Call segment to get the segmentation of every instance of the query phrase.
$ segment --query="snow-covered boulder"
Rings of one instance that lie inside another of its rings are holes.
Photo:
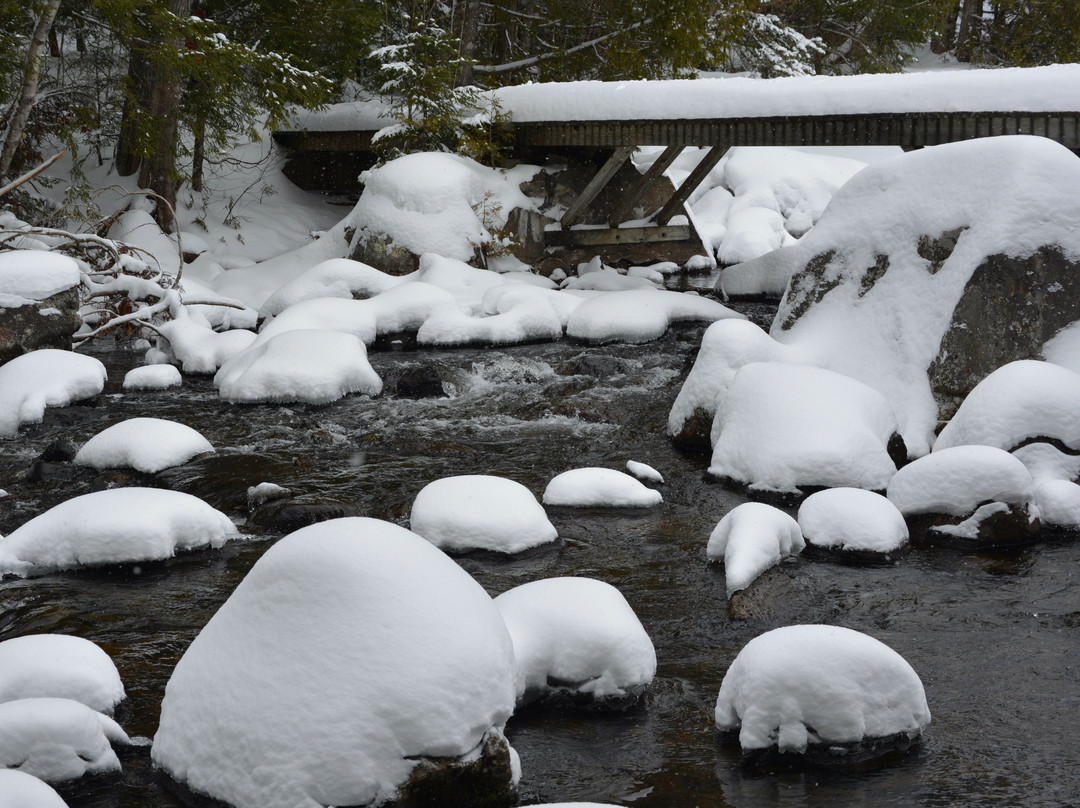
[[[932,538],[955,541],[962,546],[983,546],[1028,541],[1040,529],[1039,512],[1033,501],[1033,479],[1022,461],[1008,452],[991,446],[969,445],[948,448],[933,452],[901,468],[889,482],[886,495],[908,520],[914,534],[925,533]]]
[[[724,675],[715,707],[715,723],[721,731],[737,731],[744,756],[753,762],[774,752],[800,754],[818,762],[854,762],[899,748],[907,748],[930,722],[931,718],[921,681],[908,662],[884,643],[852,629],[825,625],[798,625],[779,628],[758,636],[745,645]]]
[[[887,498],[877,493],[855,488],[833,488],[814,493],[802,502],[798,512],[798,524],[807,543],[814,547],[847,552],[862,555],[879,554],[887,558],[906,544],[909,537],[908,527],[900,510]]]
[[[800,553],[806,547],[799,525],[791,516],[776,508],[762,503],[748,502],[738,506],[725,515],[711,533],[706,550],[709,561],[723,562],[728,596],[747,587],[766,570],[780,562],[783,557]]]
[[[597,702],[624,704],[637,699],[654,677],[657,664],[654,647],[638,618],[619,590],[604,582],[589,578],[561,577],[531,582],[514,588],[496,597],[494,601],[505,621],[511,637],[518,666],[524,677],[519,695],[524,701],[551,695],[584,696]]]
[[[642,462],[631,460],[627,460],[626,467],[628,472],[640,480],[657,484],[664,484],[664,479],[660,472],[651,466]]]
[[[1080,183],[1080,160],[1066,148],[1042,137],[1014,136],[977,139],[915,151],[866,167],[838,190],[817,225],[797,243],[740,266],[741,273],[774,275],[788,286],[770,333],[778,340],[811,353],[813,363],[855,377],[882,392],[895,410],[902,436],[912,457],[929,452],[939,419],[947,419],[977,382],[1008,361],[1039,357],[1044,343],[1080,316],[1080,200],[1074,190]]]
[[[585,467],[560,473],[549,481],[542,498],[543,504],[554,506],[585,507],[650,507],[660,504],[663,500],[661,493],[649,488],[635,478],[621,471],[598,467]]]
[[[350,299],[363,299],[375,296],[402,282],[405,278],[390,275],[358,261],[335,257],[317,264],[279,288],[264,301],[258,313],[264,317],[273,317],[292,305],[308,299],[331,297]]]
[[[129,737],[114,720],[74,700],[59,698],[25,698],[0,704],[0,768],[16,769],[51,783],[73,780],[86,775],[120,770],[121,766],[111,743],[131,744]]]
[[[0,769],[0,808],[68,808],[67,804],[53,788],[38,778],[15,769]]]
[[[850,377],[817,367],[771,363],[749,363],[738,370],[717,410],[712,431],[713,454],[708,473],[762,490],[797,492],[800,486],[856,487],[882,491],[897,469],[888,448],[897,426],[890,405],[878,391]]]
[[[677,396],[669,415],[667,433],[679,443],[695,449],[710,450],[712,446],[710,436],[718,403],[725,394],[739,368],[752,362],[784,361],[786,347],[776,342],[762,328],[747,320],[729,320],[716,321],[703,334],[700,347],[694,363]]]
[[[97,469],[118,468],[131,468],[145,473],[152,474],[167,468],[185,463],[197,455],[214,451],[214,447],[197,431],[181,423],[157,418],[131,418],[108,427],[90,438],[77,453],[73,462],[80,465],[87,465]]]
[[[166,389],[182,385],[182,378],[179,370],[176,366],[169,364],[153,364],[134,368],[126,373],[123,382],[123,389],[129,391],[156,390]]]
[[[1059,441],[1065,448],[1080,453],[1080,374],[1058,365],[1043,361],[1023,360],[1007,364],[995,370],[975,386],[943,429],[934,445],[934,451],[967,444],[987,445],[1010,451],[1029,441]]]
[[[107,374],[104,365],[95,358],[60,349],[42,349],[18,356],[0,367],[0,439],[16,436],[20,424],[41,422],[46,407],[58,407],[98,395],[103,389]]]
[[[365,344],[354,335],[335,331],[315,330],[298,330],[281,333],[264,341],[260,340],[224,363],[215,376],[214,382],[222,399],[234,403],[278,403],[301,402],[316,404],[330,403],[350,393],[360,393],[373,396],[382,392],[382,381],[369,363]]]
[[[514,553],[553,541],[557,538],[557,531],[547,518],[543,508],[529,489],[514,480],[489,475],[463,475],[439,479],[425,486],[414,500],[410,516],[410,529],[444,550],[465,551],[479,549],[505,553]]]
[[[494,795],[510,786],[512,753],[500,732],[514,708],[517,689],[513,647],[502,618],[484,589],[434,545],[404,528],[369,518],[344,518],[308,526],[285,537],[264,554],[184,653],[167,686],[151,756],[156,764],[194,790],[241,808],[319,808],[325,805],[370,805],[410,792],[424,773],[439,772],[451,758],[462,766],[461,785]]]
[[[240,534],[227,516],[196,497],[178,491],[133,487],[102,490],[72,498],[31,519],[0,541],[0,574],[27,576],[85,567],[164,560],[173,557],[177,552],[209,546],[216,548]]]
[[[78,263],[70,257],[50,251],[18,249],[0,252],[0,365],[19,355],[42,348],[71,349],[71,335],[83,324],[77,312],[79,304],[78,286],[81,280],[81,272]]]
[[[642,343],[657,339],[665,333],[672,323],[693,321],[700,322],[713,322],[725,319],[744,319],[745,316],[711,299],[695,295],[653,288],[649,288],[605,293],[587,299],[570,314],[566,330],[567,336],[595,343],[615,341],[630,343]]]
[[[0,643],[0,703],[33,697],[51,697],[75,700],[98,712],[111,714],[115,706],[125,698],[125,691],[117,669],[108,654],[93,642],[77,636],[54,634],[37,634],[11,638]]]

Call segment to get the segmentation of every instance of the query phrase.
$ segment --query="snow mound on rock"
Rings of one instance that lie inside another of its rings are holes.
[[[653,645],[636,615],[619,590],[604,582],[588,578],[562,577],[535,581],[514,588],[496,597],[494,602],[504,619],[511,636],[518,665],[524,676],[523,689],[519,695],[564,692],[588,694],[598,700],[639,694],[654,678],[657,663]]]
[[[725,674],[715,706],[715,722],[720,731],[739,730],[739,740],[744,752],[775,747],[781,752],[805,752],[810,745],[850,743],[902,734],[914,739],[931,722],[921,680],[909,664],[887,645],[865,634],[842,627],[822,625],[799,625],[779,628],[756,637],[742,649]]]
[[[16,436],[20,424],[41,422],[46,407],[61,407],[99,394],[103,389],[107,374],[104,365],[95,358],[59,349],[40,349],[14,358],[0,367],[0,439]]]
[[[91,466],[97,469],[128,468],[151,474],[173,466],[181,465],[197,455],[214,451],[214,447],[197,431],[183,424],[158,418],[131,418],[108,427],[91,438],[76,454],[73,463]]]
[[[24,305],[36,301],[40,301],[78,285],[82,279],[79,265],[74,259],[59,253],[41,250],[8,250],[0,253],[0,305],[11,307]],[[22,299],[4,301],[5,297]]]
[[[36,777],[14,769],[0,769],[0,808],[68,808],[67,804],[52,787]]]
[[[516,676],[512,644],[502,619],[487,593],[462,569],[432,544],[404,528],[369,518],[343,518],[320,523],[291,533],[268,550],[199,634],[176,667],[166,689],[152,755],[154,762],[189,787],[242,808],[317,808],[324,805],[360,805],[390,799],[423,757],[457,757],[476,752],[489,732],[499,732],[515,706]]]
[[[436,546],[446,550],[467,550],[480,549],[513,554],[557,539],[557,531],[530,490],[516,481],[489,475],[461,475],[437,480],[425,486],[415,498],[410,514],[410,528]]]
[[[234,403],[278,403],[301,402],[316,404],[330,403],[350,393],[376,395],[382,391],[382,381],[369,363],[365,344],[354,335],[335,331],[313,330],[286,331],[264,341],[260,341],[225,362],[215,376],[214,382],[222,399]]]
[[[183,383],[179,368],[169,364],[155,364],[134,368],[125,374],[123,385],[123,390],[156,390],[179,386]]]
[[[1009,451],[1028,439],[1039,438],[1057,439],[1073,450],[1080,451],[1080,374],[1055,364],[1033,360],[1021,360],[1004,365],[987,376],[968,394],[948,424],[943,428],[934,445],[934,451],[967,444],[978,444],[992,446]]]
[[[216,548],[240,534],[227,516],[196,497],[182,492],[147,488],[127,487],[99,491],[72,498],[33,518],[0,541],[0,574],[37,575],[82,567],[162,560],[173,557],[176,552],[208,546]]]
[[[712,430],[713,453],[709,473],[766,490],[797,491],[799,486],[845,486],[883,490],[897,468],[888,454],[888,443],[897,426],[890,405],[878,391],[854,379],[817,367],[771,363],[750,363],[738,369],[717,411]]]
[[[898,549],[908,542],[909,534],[903,515],[891,501],[878,493],[854,488],[836,488],[816,492],[803,501],[798,512],[798,524],[806,541],[815,546],[851,551],[862,551],[888,553]]]
[[[114,720],[77,701],[59,698],[26,698],[0,704],[0,768],[13,768],[52,783],[76,779],[85,775],[120,770],[121,765],[110,743],[131,744],[130,739]]]
[[[117,669],[108,654],[93,642],[77,636],[54,634],[36,634],[17,637],[0,642],[0,703],[33,697],[51,697],[75,700],[98,712],[110,714],[115,706],[125,698],[125,691]]]
[[[574,309],[567,322],[566,336],[598,343],[614,341],[633,343],[642,343],[657,339],[665,333],[672,323],[689,321],[710,322],[725,319],[745,319],[743,315],[711,299],[684,293],[650,288],[612,292],[589,298]]]
[[[780,562],[782,557],[800,553],[806,547],[799,525],[791,516],[776,508],[762,503],[748,502],[737,506],[722,518],[710,536],[706,551],[709,561],[723,561],[728,595],[747,587],[766,570]]]
[[[549,481],[542,498],[544,505],[582,507],[650,507],[661,503],[663,499],[659,492],[649,488],[630,475],[616,470],[597,467],[586,467],[563,472]]]

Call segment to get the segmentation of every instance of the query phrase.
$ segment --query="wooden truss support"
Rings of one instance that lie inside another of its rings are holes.
[[[635,146],[619,146],[611,155],[596,175],[588,184],[573,202],[562,218],[560,222],[563,229],[569,229],[579,220],[584,210],[599,194],[633,153]]]
[[[613,228],[603,227],[572,230],[548,231],[545,235],[546,245],[554,247],[599,247],[615,245],[627,245],[666,242],[681,242],[688,241],[695,236],[689,225],[678,225],[662,227],[651,226],[647,227]]]
[[[616,227],[622,222],[627,220],[632,209],[652,184],[660,177],[682,152],[685,147],[680,145],[669,146],[660,154],[647,171],[621,201],[609,220],[610,227]]]
[[[684,204],[705,178],[717,164],[728,149],[727,145],[719,145],[711,147],[699,164],[686,179],[667,203],[657,215],[657,224],[666,225],[671,218],[681,212]]]

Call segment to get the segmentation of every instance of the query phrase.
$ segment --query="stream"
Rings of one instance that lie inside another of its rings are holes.
[[[1080,803],[1080,543],[1074,535],[1045,533],[1037,544],[1010,554],[970,554],[916,543],[897,563],[868,567],[805,554],[784,566],[809,593],[796,602],[776,604],[775,619],[732,620],[727,616],[723,567],[705,563],[705,546],[712,528],[746,497],[706,477],[709,457],[679,451],[664,434],[668,412],[700,344],[703,327],[681,327],[649,345],[587,346],[566,342],[512,347],[437,351],[373,350],[369,358],[387,386],[379,398],[352,396],[328,406],[237,406],[219,402],[211,378],[186,376],[181,389],[123,393],[122,376],[142,358],[108,341],[91,350],[110,370],[105,392],[94,401],[47,411],[43,424],[24,427],[18,439],[0,442],[0,535],[64,499],[111,484],[158,484],[195,494],[239,520],[248,538],[160,563],[0,581],[0,640],[41,631],[77,634],[100,644],[116,662],[129,695],[116,716],[130,735],[152,738],[166,681],[187,646],[267,547],[312,514],[372,516],[407,526],[411,502],[424,485],[443,476],[478,473],[508,476],[540,495],[550,478],[569,468],[598,465],[624,470],[627,459],[647,463],[665,475],[663,506],[646,510],[548,508],[560,540],[514,557],[471,553],[456,560],[493,595],[537,578],[571,575],[599,578],[620,588],[656,645],[659,669],[641,704],[625,712],[592,711],[566,706],[531,707],[511,719],[506,734],[522,760],[521,802],[591,801],[638,806],[1057,806]],[[868,633],[898,651],[922,677],[933,719],[920,746],[901,758],[852,768],[748,770],[739,766],[739,746],[716,733],[711,714],[724,672],[744,644],[762,632],[791,622],[829,622]],[[77,446],[107,425],[138,415],[183,421],[203,433],[218,450],[150,480],[139,475],[50,465],[34,483],[24,477],[48,445],[63,438]],[[59,789],[72,808],[160,808],[185,805],[152,768],[146,745],[122,750],[123,774],[91,778]],[[259,519],[247,509],[246,489],[266,480],[293,490],[293,506]],[[413,372],[438,373],[445,395],[416,399],[396,394],[399,378]],[[748,304],[740,307],[766,326],[772,311]]]

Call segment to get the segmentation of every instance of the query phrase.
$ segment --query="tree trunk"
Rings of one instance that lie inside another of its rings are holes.
[[[465,62],[460,66],[454,86],[468,86],[474,83],[473,61],[475,53],[479,26],[480,8],[480,0],[462,0],[462,18],[459,53]]]
[[[205,116],[200,115],[195,125],[190,184],[193,191],[201,192],[203,188],[203,172],[205,156]]]
[[[151,94],[152,78],[152,68],[147,52],[149,48],[147,43],[137,40],[131,45],[127,81],[127,87],[117,141],[114,153],[115,166],[118,174],[123,177],[134,175],[139,169],[142,159],[142,149],[140,143],[141,130]]]
[[[161,228],[167,231],[171,228],[179,183],[176,161],[180,91],[180,77],[170,58],[153,61],[151,67],[151,85],[147,115],[151,127],[149,149],[140,166],[138,184],[161,197],[168,205],[158,203],[155,210],[155,218]],[[186,19],[190,14],[191,0],[169,0],[169,11],[179,19]],[[179,51],[185,43],[175,39],[161,44],[162,48]]]
[[[956,50],[957,60],[964,62],[970,62],[975,53],[975,46],[983,4],[983,0],[963,0],[960,16],[959,30],[957,37]]]
[[[37,90],[44,61],[44,52],[48,39],[48,35],[60,4],[60,0],[48,0],[37,25],[30,44],[23,73],[20,96],[15,108],[0,155],[0,179],[8,174],[17,149],[22,141],[25,128],[36,99]]]
[[[950,8],[941,27],[932,34],[931,45],[931,52],[938,54],[946,53],[956,46],[956,27],[963,0],[957,0]]]

